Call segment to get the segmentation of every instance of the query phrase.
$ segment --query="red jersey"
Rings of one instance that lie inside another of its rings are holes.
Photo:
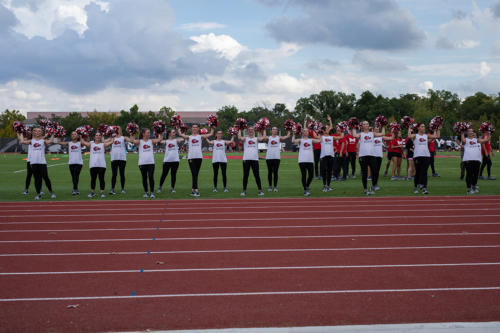
[[[348,155],[347,154],[347,140],[345,135],[340,141],[341,144],[343,144],[342,154]]]
[[[403,139],[396,138],[392,140],[389,143],[391,147],[394,146],[402,146],[399,148],[392,148],[392,152],[397,153],[402,153],[403,151],[403,145],[404,147]]]
[[[434,139],[430,139],[429,141],[428,139],[428,146],[429,152],[433,153],[434,151],[435,153],[435,141]]]
[[[387,140],[387,152],[396,152],[398,151],[394,151],[396,150],[392,148],[392,144],[393,140],[389,140],[388,142]],[[386,135],[387,137],[391,137],[391,138],[393,137],[392,133],[387,133]]]
[[[344,137],[346,141],[347,145],[347,152],[356,152],[357,150],[357,145],[358,139],[354,137],[350,134],[349,134]]]
[[[316,150],[316,149],[320,150],[321,149],[321,145],[320,141],[319,143],[314,143],[313,141],[313,149]],[[314,133],[313,131],[309,131],[309,136],[312,138],[314,138]]]
[[[341,144],[340,140],[334,140],[334,149],[335,153],[340,153]]]
[[[491,153],[491,145],[490,141],[488,141],[481,145],[481,152],[483,156],[488,155]],[[481,138],[482,139],[484,139],[486,136],[484,133]]]

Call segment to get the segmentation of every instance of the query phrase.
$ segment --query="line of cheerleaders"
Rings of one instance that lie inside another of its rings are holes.
[[[321,172],[324,192],[330,191],[335,157],[341,157],[345,180],[347,171],[346,166],[350,160],[353,178],[355,177],[355,159],[359,158],[363,188],[366,195],[373,195],[379,188],[378,181],[383,152],[383,141],[388,142],[391,149],[390,153],[393,164],[393,180],[396,169],[399,176],[403,147],[407,147],[408,175],[414,182],[414,193],[428,194],[427,183],[427,174],[432,155],[428,143],[440,137],[440,129],[428,134],[424,123],[419,124],[415,133],[410,129],[406,140],[401,139],[401,132],[394,135],[385,133],[385,128],[376,128],[372,130],[368,121],[362,121],[360,130],[352,129],[348,134],[339,129],[334,135],[329,134],[333,128],[331,118],[328,116],[329,124],[321,135],[304,128],[299,139],[294,133],[291,141],[299,146],[298,163],[301,173],[301,179],[305,197],[310,195],[310,185],[313,178],[316,150],[321,162]],[[200,196],[198,185],[198,177],[202,162],[202,140],[206,140],[214,148],[212,157],[214,192],[217,192],[218,173],[221,169],[224,191],[228,193],[226,172],[227,166],[226,147],[234,143],[234,135],[230,141],[221,139],[224,133],[220,130],[216,132],[214,141],[209,139],[214,133],[214,129],[202,136],[199,132],[199,126],[195,124],[191,129],[191,135],[184,134],[179,130],[171,129],[167,131],[166,140],[163,134],[158,138],[150,139],[150,129],[142,129],[138,139],[134,136],[123,136],[121,127],[115,137],[106,140],[100,132],[95,133],[94,141],[87,141],[75,132],[71,133],[71,141],[58,143],[68,146],[69,160],[69,168],[73,184],[73,195],[78,195],[79,176],[83,165],[82,154],[82,146],[86,146],[90,153],[89,163],[91,179],[89,198],[96,196],[96,184],[98,178],[100,187],[100,196],[105,198],[105,148],[111,146],[111,165],[112,173],[110,194],[114,196],[118,172],[120,173],[121,193],[125,193],[125,172],[126,162],[125,143],[130,142],[138,146],[139,159],[138,163],[142,178],[145,198],[155,198],[154,164],[153,145],[159,144],[166,145],[160,185],[156,191],[160,194],[164,181],[170,172],[171,178],[171,192],[175,193],[176,176],[179,165],[179,145],[186,139],[188,144],[188,160],[192,178],[192,196]],[[249,174],[252,169],[260,197],[264,194],[259,173],[258,141],[267,142],[266,162],[268,169],[269,191],[277,192],[278,176],[280,161],[281,141],[290,138],[290,132],[285,136],[279,136],[277,127],[272,127],[270,137],[265,131],[258,133],[250,126],[245,137],[240,130],[237,137],[243,144],[243,190],[240,196],[246,196]],[[44,137],[41,128],[33,128],[32,139],[25,139],[21,134],[17,135],[20,142],[29,146],[27,168],[26,189],[24,194],[28,194],[29,182],[33,174],[35,180],[36,200],[41,198],[42,179],[48,188],[51,198],[55,197],[48,174],[45,156],[45,146],[54,143],[53,135],[48,140]],[[466,172],[467,194],[478,192],[477,182],[481,163],[482,145],[488,145],[488,176],[491,165],[489,140],[491,135],[487,133],[480,139],[471,128],[460,137],[463,148],[462,162]],[[321,149],[313,149],[319,144]],[[367,184],[371,178],[371,187]]]

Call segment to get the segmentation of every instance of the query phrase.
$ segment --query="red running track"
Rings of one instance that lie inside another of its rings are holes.
[[[205,200],[102,202],[0,203],[0,326],[3,332],[82,332],[252,327],[300,326],[475,321],[500,321],[500,196],[475,196],[471,197],[438,197]]]

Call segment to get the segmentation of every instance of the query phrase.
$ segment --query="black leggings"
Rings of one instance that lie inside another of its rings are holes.
[[[31,164],[32,171],[34,176],[35,183],[35,187],[37,194],[40,194],[42,185],[42,178],[45,183],[46,187],[48,188],[49,192],[52,192],[52,189],[51,182],[48,176],[47,165],[45,164]]]
[[[430,165],[432,173],[432,174],[436,174],[435,169],[435,164],[434,166],[435,158],[435,154],[436,156],[435,152],[430,152]]]
[[[334,157],[332,156],[324,156],[321,160],[321,172],[323,180],[323,185],[326,186],[330,186],[333,168]]]
[[[314,172],[316,177],[318,177],[320,175],[319,168],[320,161],[321,149],[315,149],[313,150],[314,156]]]
[[[356,152],[348,152],[347,163],[348,165],[350,162],[351,168],[351,174],[354,175],[355,175],[356,169]]]
[[[277,188],[278,178],[278,172],[280,164],[280,159],[267,159],[266,162],[268,170],[268,179],[269,187],[273,186]],[[273,176],[274,178],[274,183],[273,180]]]
[[[255,160],[244,160],[243,163],[243,189],[245,192],[247,188],[250,169],[251,167],[258,189],[262,191],[261,182],[261,181],[259,173],[259,161]]]
[[[368,169],[369,167],[372,171],[372,184],[374,187],[377,183],[378,179],[378,173],[373,172],[376,168],[375,162],[376,164],[375,157],[373,156],[362,156],[364,157],[359,157],[359,164],[360,162],[362,181],[363,187],[366,191],[367,187]]]
[[[69,167],[70,172],[72,179],[73,186],[73,190],[78,190],[78,186],[80,173],[82,168],[82,165],[80,164],[70,164]]]
[[[126,161],[124,160],[113,160],[115,161],[111,161],[112,178],[111,179],[111,188],[114,189],[116,184],[117,174],[118,168],[120,172],[120,174],[121,188],[124,189],[125,183],[125,171]]]
[[[492,176],[491,175],[491,165],[492,167],[491,157],[488,155],[483,155],[482,162],[480,167],[480,171],[479,175],[481,175],[481,177],[485,167],[486,165],[488,177]]]
[[[227,177],[226,175],[227,163],[223,162],[214,162],[216,163],[212,163],[213,169],[213,180],[214,188],[217,188],[218,178],[218,173],[219,167],[220,167],[222,175],[224,189],[225,188],[227,187]]]
[[[414,158],[415,169],[414,186],[416,187],[421,184],[424,188],[427,187],[427,174],[430,162],[430,157],[418,157]]]
[[[27,191],[30,185],[32,176],[33,176],[33,171],[30,162],[27,162],[27,173],[25,183],[25,188]]]
[[[334,165],[334,175],[338,180],[340,177],[340,173],[344,168],[346,157],[336,154]],[[344,169],[343,176],[345,177],[347,173]]]
[[[313,178],[313,168],[314,164],[309,162],[305,162],[303,163],[299,163],[299,165],[302,177],[301,176],[302,184],[304,190],[308,190]]]
[[[97,176],[99,176],[99,180],[100,188],[101,191],[104,191],[105,187],[105,177],[104,179],[106,168],[100,167],[92,167],[94,168],[90,168],[91,182],[91,190],[94,191],[95,189],[96,184]]]
[[[139,167],[141,172],[142,178],[142,182],[144,190],[147,194],[148,190],[148,179],[149,177],[150,192],[152,193],[154,190],[154,175],[155,165],[153,164],[147,164],[145,165],[140,165]]]
[[[162,187],[165,180],[168,175],[168,174],[171,169],[171,188],[173,189],[175,188],[176,180],[176,176],[179,165],[179,162],[164,162],[163,165],[163,169],[162,174],[160,180],[160,187]]]
[[[348,155],[344,155],[343,159],[342,168],[343,174],[343,178],[346,179],[348,174],[348,171],[349,159]]]
[[[194,159],[189,159],[188,161],[192,176],[192,189],[198,189],[198,177],[202,162],[202,160],[201,158],[198,158]]]
[[[382,163],[383,158],[381,157],[373,157],[374,161],[374,165],[375,169],[372,168],[371,170],[371,174],[372,180],[374,180],[373,185],[374,183],[374,186],[378,184],[379,175]]]
[[[471,188],[472,186],[476,186],[478,181],[480,165],[482,163],[479,161],[468,161],[464,162],[466,170],[466,182],[467,188]]]

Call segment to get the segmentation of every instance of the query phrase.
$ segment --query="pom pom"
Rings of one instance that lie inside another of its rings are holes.
[[[435,116],[430,122],[429,125],[429,129],[434,131],[437,130],[442,127],[443,119],[443,118],[439,116]]]
[[[302,126],[300,122],[298,122],[294,124],[292,128],[292,132],[299,136],[302,135],[302,130],[303,130]]]
[[[326,125],[322,124],[324,123],[318,122],[316,124],[316,128],[315,130],[318,134],[323,135],[326,131]]]
[[[380,115],[376,117],[375,122],[375,127],[378,128],[382,128],[386,126],[387,126],[388,122],[387,118],[384,116]]]
[[[360,126],[359,120],[355,117],[353,117],[351,118],[347,121],[347,123],[350,129],[358,128],[359,124]]]
[[[40,127],[44,128],[48,126],[51,122],[50,120],[46,119],[40,119],[38,122],[40,126]]]
[[[23,131],[22,133],[24,137],[30,137],[32,134],[32,127],[28,126],[23,126]]]
[[[187,133],[187,132],[189,129],[189,127],[182,122],[181,123],[179,127],[180,132],[183,134]]]
[[[239,130],[243,130],[247,128],[248,128],[247,120],[243,118],[237,118],[235,123],[235,127],[239,128],[237,129]]]
[[[78,127],[75,131],[77,134],[83,138],[87,138],[89,135],[89,134],[85,126],[80,126],[82,127]]]
[[[202,128],[199,130],[199,134],[204,135],[208,134],[208,129],[206,128]]]
[[[13,124],[13,129],[16,133],[21,134],[24,132],[24,127],[25,127],[23,123],[19,121],[14,121]]]
[[[172,116],[170,120],[170,125],[173,127],[180,128],[181,124],[183,123],[180,115],[176,114]]]
[[[54,134],[54,136],[60,138],[65,136],[66,135],[66,131],[64,127],[58,124],[57,125],[53,130],[52,128],[52,134]]]
[[[256,123],[256,131],[258,127],[259,129],[260,127],[260,131],[264,131],[265,130],[269,127],[270,123],[269,119],[264,117],[262,118],[260,118]]]
[[[337,127],[336,125],[337,131],[341,131],[343,132],[347,130],[349,126],[348,125],[347,121],[342,121],[338,123],[337,122]]]
[[[84,126],[88,134],[88,136],[91,136],[93,133],[93,129],[90,125],[86,125]]]
[[[414,123],[414,119],[412,117],[408,116],[404,116],[401,120],[401,127],[406,129],[410,128],[410,126]]]
[[[480,125],[480,130],[483,134],[484,133],[488,132],[493,133],[495,130],[493,126],[490,122],[486,121]]]
[[[410,129],[413,133],[417,133],[418,131],[418,124],[414,122],[409,126],[409,131]]]
[[[289,119],[284,122],[284,129],[287,131],[292,131],[292,129],[295,124],[295,122],[293,120]]]
[[[464,132],[469,128],[471,127],[471,124],[466,122],[456,122],[453,127],[453,132],[458,135],[460,135]]]
[[[166,125],[165,121],[161,120],[158,120],[153,123],[153,130],[155,134],[156,137],[159,137],[166,129]]]
[[[390,131],[395,134],[396,134],[401,131],[401,127],[399,123],[397,122],[391,122],[390,125]]]
[[[207,118],[207,124],[208,126],[213,128],[218,127],[219,123],[218,119],[216,115],[209,115]]]
[[[119,127],[117,126],[108,126],[107,130],[106,131],[105,136],[107,136],[116,137],[119,131]]]
[[[314,120],[309,120],[306,125],[307,128],[311,131],[317,131],[318,126],[318,122]]]
[[[109,126],[106,124],[102,123],[98,126],[97,131],[99,132],[103,135],[105,135],[107,131]]]
[[[230,136],[234,136],[238,134],[238,128],[236,127],[231,127],[228,129],[228,133]]]
[[[128,122],[126,129],[127,133],[131,136],[135,136],[138,132],[139,131],[139,127],[136,123],[132,122],[130,122],[129,124]]]

